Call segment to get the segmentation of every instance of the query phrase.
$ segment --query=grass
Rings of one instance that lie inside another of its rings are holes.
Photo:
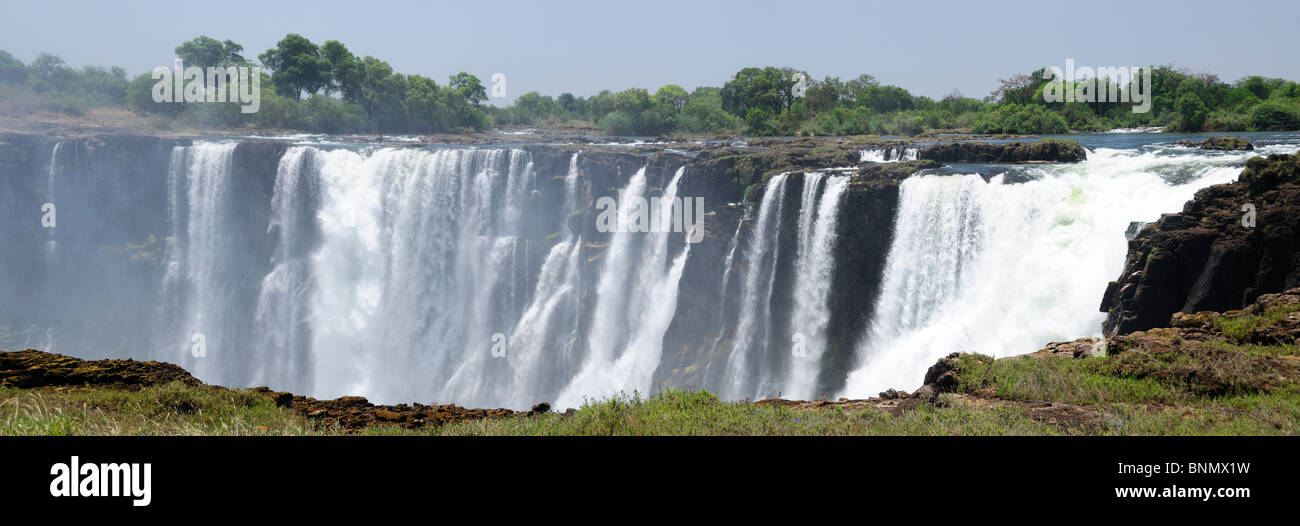
[[[1277,323],[1291,313],[1300,311],[1300,305],[1291,304],[1270,308],[1261,315],[1223,316],[1213,319],[1214,326],[1223,333],[1225,337],[1232,341],[1242,342],[1253,330],[1267,327]]]
[[[1105,357],[1089,357],[1077,359],[1028,358],[995,361],[968,356],[963,357],[960,390],[973,393],[991,387],[998,398],[1016,401],[1048,400],[1081,405],[1108,403],[1176,403],[1184,400],[1186,396],[1177,389],[1152,379],[1115,376],[1113,364]]]
[[[111,388],[35,389],[0,388],[0,435],[44,435],[57,436],[80,435],[297,435],[338,433],[334,430],[317,428],[309,421],[289,411],[277,407],[270,398],[251,391],[218,389],[202,386],[188,386],[178,382],[132,390]]]
[[[668,390],[654,397],[622,396],[584,405],[572,415],[550,414],[539,417],[480,420],[424,429],[422,434],[468,436],[514,435],[567,436],[723,435],[833,436],[840,435],[1029,435],[1054,434],[1056,430],[1028,418],[1025,411],[1012,408],[972,411],[954,407],[918,406],[915,410],[896,415],[865,408],[832,407],[819,410],[798,410],[782,406],[724,402],[708,391]],[[370,433],[386,434],[404,430],[371,428]]]

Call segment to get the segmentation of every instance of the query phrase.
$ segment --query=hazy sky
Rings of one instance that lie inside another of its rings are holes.
[[[531,90],[554,96],[566,91],[580,95],[636,87],[721,85],[743,66],[794,66],[820,78],[828,74],[848,79],[867,72],[883,82],[936,98],[955,90],[980,98],[998,86],[997,79],[1075,58],[1079,66],[1133,66],[1170,63],[1195,72],[1212,72],[1229,81],[1253,73],[1300,80],[1300,3],[1295,0],[1240,2],[1185,0],[1174,2],[1119,1],[945,2],[894,0],[880,2],[803,0],[731,2],[656,0],[638,2],[570,1],[347,2],[323,0],[307,2],[220,0],[191,2],[0,0],[0,47],[28,63],[42,51],[59,55],[72,65],[120,65],[133,75],[171,64],[173,47],[200,34],[243,44],[246,57],[255,58],[288,33],[300,33],[315,42],[338,39],[359,56],[371,55],[389,62],[398,72],[424,74],[444,85],[449,75],[465,70],[488,82],[494,72],[506,74],[508,100]]]

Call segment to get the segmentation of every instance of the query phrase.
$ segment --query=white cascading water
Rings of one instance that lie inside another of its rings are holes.
[[[60,141],[54,145],[48,170],[47,187],[48,197],[47,195],[48,203],[55,204],[56,200],[55,186],[58,164],[59,152],[64,142]],[[55,237],[56,228],[48,228],[48,240],[46,244],[46,254],[47,260],[51,265],[56,261],[57,255],[57,241]],[[50,352],[54,352],[51,347],[42,347]]]
[[[315,285],[309,313],[316,375],[314,391],[328,397],[361,392],[383,400],[440,398],[481,402],[493,399],[493,389],[510,389],[507,383],[496,381],[503,370],[490,354],[495,334],[509,332],[502,315],[516,310],[509,281],[514,272],[522,215],[515,210],[531,191],[531,166],[517,150],[441,150],[433,151],[382,149],[367,157],[345,150],[325,151],[320,169],[322,201],[318,217],[322,241],[311,262]]]
[[[559,395],[555,403],[561,407],[577,407],[586,399],[598,399],[621,393],[630,394],[634,391],[646,394],[650,392],[653,374],[661,359],[663,337],[676,309],[677,288],[690,247],[686,244],[679,255],[668,264],[668,245],[678,184],[685,171],[684,167],[679,169],[664,190],[659,203],[658,223],[647,233],[620,227],[612,236],[598,284],[594,317],[589,336],[587,353],[578,372]],[[636,208],[625,204],[644,196],[647,184],[644,166],[632,178],[620,194],[619,225],[632,225],[637,212]],[[640,254],[635,250],[637,241],[641,243]]]
[[[797,340],[788,377],[784,383],[786,394],[797,399],[810,399],[816,396],[816,382],[820,369],[821,359],[826,347],[826,330],[830,314],[827,304],[835,265],[835,246],[839,206],[851,180],[849,176],[834,176],[827,180],[819,200],[806,199],[800,212],[800,235],[794,287],[794,308],[792,313],[791,330]],[[810,179],[805,175],[805,197],[812,187],[814,195],[823,177]],[[815,209],[815,221],[805,221],[804,216],[812,216]]]
[[[647,393],[660,359],[663,336],[675,313],[677,288],[690,247],[669,258],[669,237],[677,186],[686,169],[678,169],[663,192],[659,217],[668,223],[651,233],[625,232],[612,235],[599,278],[597,321],[582,335],[584,240],[567,221],[591,205],[584,200],[575,154],[564,177],[564,200],[559,242],[551,243],[539,268],[529,268],[529,253],[539,241],[523,236],[536,220],[527,212],[537,194],[537,175],[528,152],[509,149],[380,149],[375,151],[323,150],[308,146],[289,147],[279,161],[264,232],[270,240],[269,261],[249,263],[238,256],[258,243],[253,232],[241,232],[231,174],[236,143],[199,142],[173,150],[167,185],[172,234],[167,236],[158,317],[169,325],[155,346],[155,357],[180,362],[206,381],[231,385],[266,384],[326,397],[363,393],[377,401],[444,400],[468,405],[524,407],[557,398],[557,407],[578,406],[583,398],[635,391]],[[648,185],[642,169],[623,191],[625,197],[645,197]],[[256,277],[251,305],[235,304],[248,280]],[[231,317],[248,309],[247,320]]]
[[[314,148],[294,147],[286,151],[279,161],[271,203],[271,215],[266,234],[275,236],[276,242],[272,261],[273,269],[262,279],[254,320],[254,352],[260,355],[252,372],[251,383],[299,392],[309,387],[312,374],[306,322],[311,276],[309,259],[301,252],[300,232],[312,226],[304,224],[300,212],[304,206],[303,200],[309,195],[315,172]]]
[[[792,177],[789,173],[776,176],[769,181],[758,209],[758,215],[746,254],[746,270],[735,336],[728,359],[726,376],[719,386],[727,397],[734,399],[774,396],[815,397],[822,356],[826,346],[826,327],[829,320],[828,299],[835,266],[834,253],[839,208],[849,184],[850,176],[831,176],[817,171],[797,176],[802,185],[799,206],[791,284],[777,282],[777,268],[782,257],[780,244],[786,187]],[[777,287],[789,287],[794,304],[789,311],[789,334],[773,333],[773,297]]]
[[[573,362],[573,349],[577,341],[576,334],[555,329],[576,326],[578,314],[581,310],[581,259],[582,239],[565,220],[562,227],[563,239],[551,248],[540,270],[533,297],[508,339],[509,355],[514,374],[512,382],[518,386],[531,386],[528,390],[520,389],[515,391],[507,402],[508,406],[519,407],[541,400],[558,389],[559,379],[567,376],[561,365]],[[578,193],[578,152],[571,157],[565,180],[565,217],[571,217],[582,205]]]
[[[887,147],[885,148],[875,148],[860,150],[860,162],[868,162],[881,163],[898,162],[916,160],[919,152],[918,148],[912,147]]]
[[[1108,281],[1120,274],[1126,255],[1125,231],[1131,221],[1154,221],[1161,213],[1179,210],[1198,188],[1235,180],[1246,157],[1260,152],[1223,155],[1187,154],[1170,156],[1168,151],[1111,150],[1102,148],[1090,153],[1087,161],[1075,164],[1049,165],[1037,170],[1037,179],[1008,185],[999,174],[986,183],[979,175],[927,175],[910,178],[902,184],[894,237],[873,321],[858,347],[858,364],[847,380],[843,396],[866,397],[888,388],[918,387],[927,368],[949,352],[979,352],[997,357],[1032,352],[1051,342],[1099,335],[1103,316],[1097,305]]]
[[[173,150],[168,176],[169,208],[172,215],[172,235],[166,240],[167,256],[163,286],[165,308],[179,314],[175,332],[164,334],[163,355],[169,357],[178,355],[190,371],[203,378],[223,378],[223,365],[231,361],[228,354],[214,351],[224,348],[224,330],[231,284],[223,279],[223,256],[229,253],[233,235],[228,229],[231,196],[229,191],[233,156],[237,143],[231,142],[211,143],[201,142],[188,147],[178,147]],[[210,360],[207,350],[214,350]]]
[[[761,357],[766,355],[770,301],[779,253],[779,234],[782,220],[788,173],[782,173],[771,178],[766,185],[746,256],[746,272],[735,336],[728,361],[724,382],[720,387],[727,399],[741,399],[752,395],[755,379],[750,363],[751,357]]]

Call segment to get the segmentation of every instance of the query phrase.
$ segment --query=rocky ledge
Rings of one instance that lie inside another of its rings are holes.
[[[1183,146],[1208,150],[1254,150],[1253,144],[1245,140],[1238,137],[1212,137],[1200,142],[1189,140],[1181,140],[1175,141],[1175,144]]]
[[[1079,162],[1086,159],[1086,151],[1077,141],[1057,139],[1045,139],[1034,142],[1013,142],[999,143],[977,142],[953,142],[930,145],[919,149],[918,159],[952,163],[1042,163]]]
[[[109,388],[136,389],[175,382],[213,389],[227,389],[220,386],[206,385],[178,365],[164,362],[125,360],[87,360],[36,350],[25,350],[12,352],[0,351],[0,387],[25,388]],[[450,404],[434,405],[414,404],[376,405],[359,396],[346,396],[331,400],[321,400],[272,390],[266,387],[256,387],[251,390],[273,398],[277,406],[288,408],[315,421],[325,427],[337,427],[351,433],[379,423],[393,424],[412,429],[424,426],[491,418],[532,416],[549,412],[549,404],[539,404],[530,411],[515,411],[508,409],[474,409]]]
[[[1178,214],[1167,214],[1143,228],[1130,242],[1124,272],[1107,287],[1100,308],[1107,316],[1104,326],[1107,335],[1121,335],[1164,325],[1175,312],[1226,311],[1249,305],[1262,295],[1300,286],[1300,154],[1250,158],[1237,182],[1203,188]]]

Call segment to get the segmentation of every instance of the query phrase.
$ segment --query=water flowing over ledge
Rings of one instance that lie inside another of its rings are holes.
[[[208,383],[269,386],[322,397],[359,394],[384,403],[419,400],[525,409],[546,400],[561,408],[620,393],[654,393],[666,386],[701,387],[732,398],[868,396],[889,387],[913,387],[936,358],[956,350],[1017,355],[1056,341],[1101,334],[1097,300],[1124,264],[1125,229],[1179,208],[1198,188],[1234,179],[1247,156],[1296,150],[1295,142],[1263,143],[1257,152],[1204,152],[1163,146],[1097,147],[1078,164],[931,168],[909,178],[862,170],[797,170],[760,177],[746,205],[735,173],[680,155],[614,154],[596,147],[348,148],[257,141],[142,144],[55,141],[34,149],[42,160],[0,196],[10,211],[48,200],[60,205],[58,229],[16,229],[0,234],[16,250],[0,259],[0,269],[31,280],[5,283],[3,347],[37,347],[73,355],[148,358],[177,362]],[[698,195],[708,203],[704,242],[692,244],[671,228],[608,232],[597,230],[595,200],[600,197],[659,198],[660,207]],[[911,168],[901,151],[882,155],[887,168]]]

